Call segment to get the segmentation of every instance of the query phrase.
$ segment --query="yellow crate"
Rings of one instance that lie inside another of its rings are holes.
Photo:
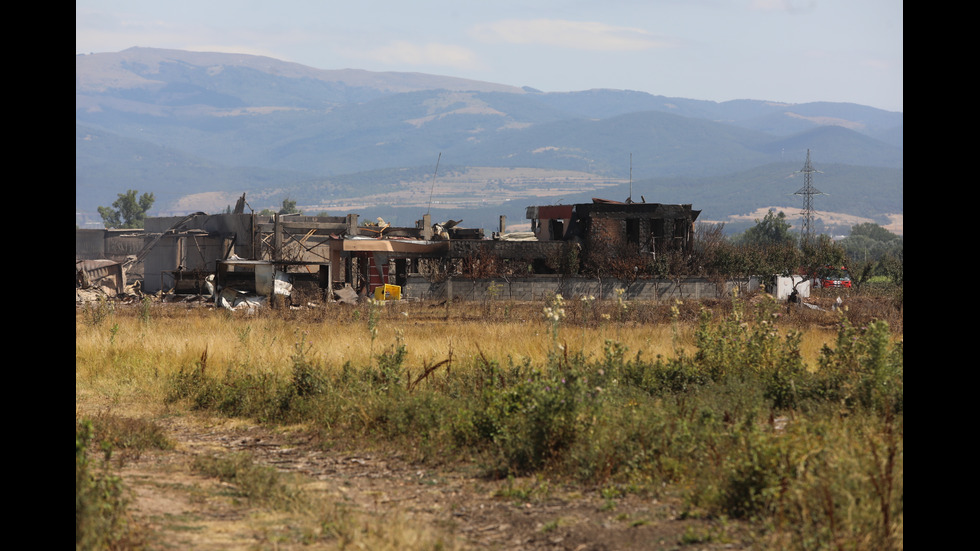
[[[401,300],[401,286],[386,284],[382,286],[378,286],[375,290],[375,299],[380,301],[389,300]]]

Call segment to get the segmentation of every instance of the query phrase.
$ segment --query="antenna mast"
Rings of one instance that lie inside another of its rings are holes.
[[[432,184],[430,190],[430,195],[428,204],[427,209],[427,215],[430,213],[432,196],[434,189],[435,180],[441,158],[441,152],[440,152],[437,159],[437,163],[435,169],[432,180]]]
[[[822,195],[824,194],[812,186],[812,174],[821,172],[814,169],[811,164],[810,157],[810,151],[808,148],[805,166],[800,172],[804,174],[804,184],[802,188],[795,193],[795,195],[802,195],[804,199],[804,206],[802,214],[803,218],[803,222],[801,232],[801,246],[809,243],[812,237],[812,222],[814,213],[812,203],[814,195]]]
[[[630,153],[629,178],[629,196],[627,201],[628,205],[633,203],[632,196],[632,153]]]

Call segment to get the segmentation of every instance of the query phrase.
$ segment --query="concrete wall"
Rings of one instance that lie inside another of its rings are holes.
[[[217,214],[213,215],[196,215],[181,226],[180,231],[201,230],[213,234],[219,234],[223,236],[237,235],[233,252],[243,258],[253,258],[253,253],[258,254],[258,248],[251,243],[253,218],[250,214]],[[181,221],[185,217],[155,217],[146,219],[145,232],[157,234],[166,232],[175,224]],[[255,224],[265,221],[269,217],[256,217]],[[165,269],[174,269],[176,266],[170,266]],[[155,251],[149,254],[156,255]]]
[[[491,298],[502,300],[545,300],[557,292],[568,298],[590,295],[600,299],[613,299],[617,297],[616,290],[625,286],[617,279],[600,280],[591,278],[548,275],[542,275],[504,279],[451,279],[441,282],[430,282],[423,276],[409,274],[407,283],[402,290],[402,297],[426,300],[438,300],[453,299],[479,301]],[[759,279],[731,280],[720,285],[702,278],[689,278],[679,281],[656,279],[639,279],[630,286],[623,295],[625,299],[648,300],[687,299],[706,299],[730,296],[733,286],[738,285],[741,292],[752,291],[759,289]]]
[[[110,259],[119,262],[124,262],[129,255],[136,255],[145,244],[147,236],[140,230],[77,229],[76,234],[76,260]]]
[[[172,288],[175,282],[173,272],[179,267],[189,272],[198,271],[214,273],[216,268],[216,260],[223,257],[225,241],[222,237],[203,234],[164,235],[156,244],[144,262],[144,273],[143,290],[150,293]]]
[[[92,260],[105,258],[105,247],[106,231],[102,229],[76,229],[76,260]]]
[[[105,258],[116,260],[121,262],[131,255],[135,256],[143,249],[149,237],[141,233],[134,233],[119,235],[114,235],[109,233],[105,240]]]

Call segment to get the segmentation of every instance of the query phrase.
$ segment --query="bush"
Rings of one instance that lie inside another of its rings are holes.
[[[76,549],[139,548],[143,542],[141,536],[130,524],[128,514],[128,499],[121,479],[109,472],[109,461],[112,451],[112,446],[104,441],[100,446],[104,455],[101,461],[92,460],[90,449],[94,442],[95,429],[91,420],[76,418]]]
[[[749,314],[738,300],[717,318],[707,310],[700,311],[692,353],[680,349],[674,357],[646,358],[611,340],[598,358],[588,358],[559,344],[558,326],[564,319],[561,304],[553,298],[544,320],[548,359],[537,366],[529,360],[503,363],[480,355],[469,365],[427,364],[414,380],[405,364],[409,354],[400,340],[364,365],[321,366],[300,346],[293,352],[291,372],[229,367],[223,378],[210,375],[206,356],[170,380],[169,399],[187,399],[197,407],[274,422],[306,421],[337,438],[369,437],[404,444],[423,460],[443,460],[458,452],[481,463],[494,476],[546,475],[571,479],[593,486],[657,493],[669,485],[684,492],[689,514],[746,519],[775,528],[771,547],[890,547],[902,528],[903,343],[892,338],[887,323],[872,320],[858,327],[841,316],[835,347],[825,347],[816,366],[806,367],[800,351],[801,333],[777,327],[776,303],[762,302]]]

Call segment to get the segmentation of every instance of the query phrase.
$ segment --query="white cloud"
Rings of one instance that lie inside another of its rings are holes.
[[[783,11],[791,13],[797,13],[809,11],[816,7],[814,0],[752,0],[749,4],[750,9],[761,11]]]
[[[480,40],[488,42],[501,42],[515,44],[539,44],[584,50],[605,51],[636,51],[670,46],[669,42],[654,37],[648,32],[640,28],[619,27],[597,22],[560,20],[552,19],[537,19],[533,20],[505,20],[477,26],[472,29],[473,36]]]
[[[477,58],[473,52],[466,48],[454,45],[437,43],[417,44],[405,41],[396,41],[388,45],[361,53],[361,57],[393,65],[436,66],[459,68],[472,68],[478,65]]]

